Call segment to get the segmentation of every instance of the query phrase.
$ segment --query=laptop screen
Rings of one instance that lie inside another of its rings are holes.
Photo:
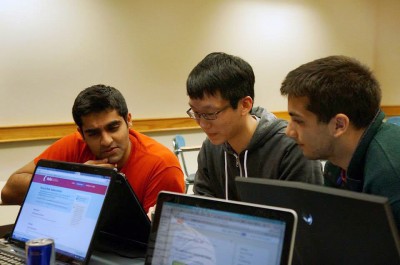
[[[108,175],[99,174],[104,171],[99,168],[95,168],[96,173],[85,172],[62,169],[58,166],[53,168],[53,161],[47,167],[45,162],[39,162],[37,166],[28,191],[14,227],[11,237],[11,241],[24,242],[32,239],[43,238],[50,238],[54,240],[55,244],[56,253],[71,257],[77,260],[84,260],[87,256],[88,251],[109,186],[111,182],[110,170],[104,170]],[[78,169],[84,167],[77,165],[72,168]]]
[[[269,209],[264,209],[244,204],[238,204],[231,202],[218,202],[223,204],[228,204],[228,207],[214,208],[207,205],[218,204],[217,201],[191,196],[189,200],[197,200],[201,203],[187,204],[181,199],[177,202],[167,201],[163,203],[158,223],[157,235],[155,241],[154,250],[152,254],[152,264],[269,264],[274,265],[287,263],[282,261],[283,248],[290,244],[291,238],[287,239],[286,233],[292,230],[293,220],[287,223],[284,218],[278,218],[278,214],[271,216],[259,215],[263,211],[277,211]],[[234,209],[255,207],[250,211],[241,212]]]

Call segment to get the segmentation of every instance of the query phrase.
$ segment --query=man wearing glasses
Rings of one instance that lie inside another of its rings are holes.
[[[317,184],[323,183],[321,162],[317,161],[311,161],[304,157],[301,150],[294,141],[285,135],[287,122],[276,118],[273,114],[260,107],[253,108],[255,77],[251,66],[241,58],[223,53],[210,53],[191,72],[187,80],[187,91],[190,109],[186,112],[191,118],[195,119],[207,135],[198,157],[198,168],[193,189],[195,194],[235,200],[239,200],[234,180],[238,176],[298,181]]]

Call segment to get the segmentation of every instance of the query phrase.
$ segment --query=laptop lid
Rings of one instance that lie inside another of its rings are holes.
[[[242,201],[295,209],[299,217],[293,265],[295,264],[400,264],[400,247],[398,233],[387,198],[310,184],[297,182],[255,178],[238,178],[236,180],[237,189]]]
[[[98,234],[96,238],[95,250],[109,251],[127,257],[144,257],[146,252],[147,243],[150,231],[151,224],[149,219],[141,204],[128,181],[122,173],[117,173],[114,184],[111,188],[105,206],[105,211],[107,214],[102,216],[99,226]]]
[[[115,174],[115,170],[105,168],[72,163],[44,160],[40,160],[37,164],[26,195],[18,215],[12,232],[8,241],[23,248],[26,241],[39,238],[50,238],[54,240],[57,260],[73,264],[85,264],[89,261],[92,239],[109,189]]]
[[[266,264],[271,265],[290,264],[291,259],[297,220],[296,213],[292,210],[210,198],[167,192],[161,192],[158,197],[157,205],[150,235],[145,264]]]

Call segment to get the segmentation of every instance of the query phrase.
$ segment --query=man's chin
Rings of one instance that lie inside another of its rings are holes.
[[[312,160],[317,160],[321,159],[321,158],[314,154],[312,154],[308,153],[303,150],[303,154],[307,159]]]
[[[108,156],[110,157],[105,157],[102,159],[107,159],[109,164],[117,164],[120,160],[121,158],[118,156]]]
[[[224,141],[219,139],[214,138],[213,140],[213,138],[209,138],[210,142],[214,145],[220,145],[224,143]]]
[[[301,149],[304,156],[309,159],[313,159],[310,157],[312,157],[312,153],[311,155],[304,147],[304,145],[298,144],[298,147]]]

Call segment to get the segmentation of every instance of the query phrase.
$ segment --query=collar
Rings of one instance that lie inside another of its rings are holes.
[[[347,178],[355,181],[359,181],[363,182],[364,171],[365,157],[368,148],[370,143],[378,131],[383,122],[385,115],[380,109],[374,118],[363,134],[350,161],[347,172]]]

